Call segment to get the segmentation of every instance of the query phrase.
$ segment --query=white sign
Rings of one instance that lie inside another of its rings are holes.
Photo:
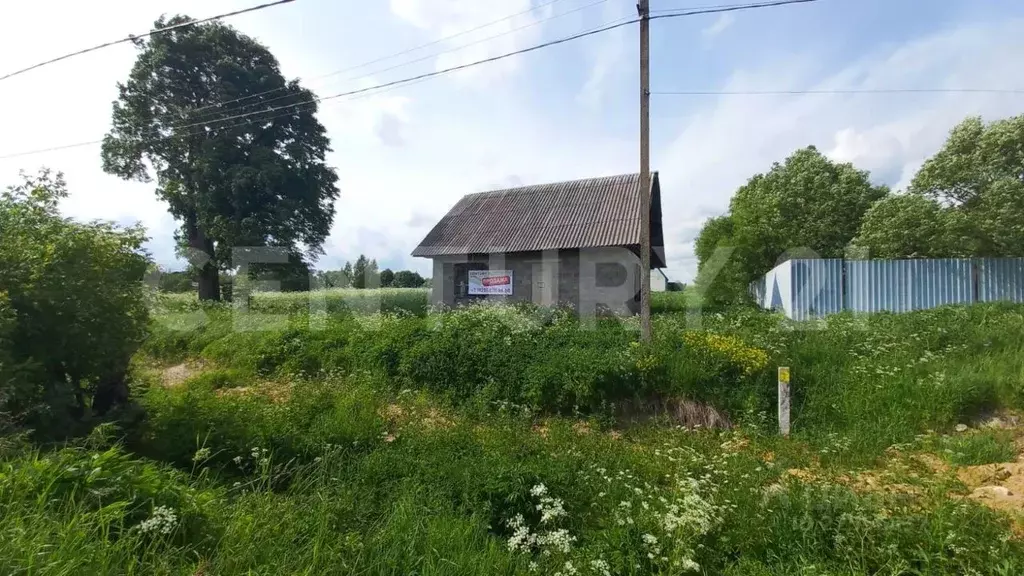
[[[513,272],[510,270],[470,270],[468,278],[469,282],[468,291],[469,295],[512,295],[512,284]]]

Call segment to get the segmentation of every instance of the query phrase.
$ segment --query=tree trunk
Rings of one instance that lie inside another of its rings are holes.
[[[188,237],[188,245],[193,250],[192,264],[197,268],[198,276],[198,295],[200,301],[220,301],[219,271],[215,261],[213,241],[207,237],[197,222],[195,217],[191,216],[186,221],[186,230]],[[200,256],[197,252],[207,255],[205,257]]]

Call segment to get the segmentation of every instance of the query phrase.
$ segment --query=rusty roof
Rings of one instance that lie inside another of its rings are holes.
[[[532,251],[610,246],[638,247],[640,243],[640,216],[639,173],[518,187],[466,195],[439,221],[411,254],[422,257]],[[663,238],[659,181],[656,171],[651,178],[651,219],[652,267],[664,267]]]

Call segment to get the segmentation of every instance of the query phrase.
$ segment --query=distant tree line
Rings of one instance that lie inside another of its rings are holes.
[[[350,260],[340,270],[320,270],[312,272],[313,282],[310,286],[310,270],[299,262],[290,262],[286,264],[268,264],[250,268],[250,279],[254,281],[274,281],[279,282],[280,290],[288,292],[330,288],[353,288],[360,289],[376,287],[417,288],[428,286],[429,281],[417,272],[409,270],[392,271],[389,267],[379,271],[376,259],[369,259],[364,255],[360,255],[353,264]],[[199,274],[192,269],[181,271],[158,271],[157,286],[160,291],[171,293],[182,293],[196,290]],[[236,274],[232,272],[221,272],[219,282],[225,299],[229,299]]]
[[[389,268],[380,271],[376,259],[370,259],[361,254],[354,263],[348,261],[341,270],[326,270],[316,272],[316,288],[352,288],[361,289],[374,287],[415,288],[424,287],[428,281],[418,273],[410,270],[402,270],[394,271]]]
[[[846,163],[834,163],[812,146],[796,151],[782,163],[775,163],[768,172],[755,175],[736,191],[726,214],[707,220],[694,242],[698,263],[697,285],[705,294],[704,302],[723,305],[747,298],[747,285],[786,259],[804,257],[938,258],[947,257],[996,257],[1024,255],[1024,114],[986,124],[978,117],[967,118],[953,129],[943,147],[925,162],[904,191],[896,193],[870,182],[869,173]]]

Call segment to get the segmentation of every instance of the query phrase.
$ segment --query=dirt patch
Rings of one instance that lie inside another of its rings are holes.
[[[417,423],[429,429],[447,429],[454,426],[455,422],[436,408],[415,406],[409,407],[394,403],[383,406],[378,413],[389,423],[399,427],[410,424]]]
[[[1016,513],[1019,516],[1015,519],[1020,531],[1024,531],[1024,496],[1024,463],[1020,462],[963,467],[957,470],[957,476],[971,491],[968,497],[990,508]]]
[[[181,363],[161,370],[160,375],[160,379],[163,385],[167,387],[175,387],[202,371],[202,365],[194,363]]]
[[[215,394],[220,397],[243,396],[255,395],[265,397],[273,403],[278,404],[286,402],[290,399],[292,393],[293,385],[288,383],[270,382],[262,382],[252,386],[242,386],[217,389]]]
[[[726,430],[731,429],[733,425],[728,416],[711,405],[693,401],[683,398],[660,399],[624,402],[620,408],[619,420],[626,425],[647,423],[653,421],[667,421],[672,424],[689,428],[702,428]]]

